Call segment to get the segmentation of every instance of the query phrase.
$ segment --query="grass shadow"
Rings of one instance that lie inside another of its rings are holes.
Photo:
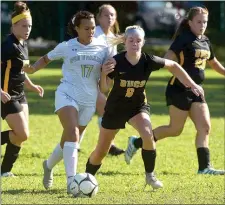
[[[116,175],[130,175],[137,176],[138,174],[128,172],[126,173],[127,172],[114,171],[110,171],[102,172],[104,171],[100,171],[96,174],[99,175],[107,176]]]

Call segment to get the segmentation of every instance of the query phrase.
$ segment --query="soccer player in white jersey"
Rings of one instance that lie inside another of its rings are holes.
[[[111,65],[110,61],[106,61],[110,55],[108,47],[96,38],[94,38],[95,26],[95,22],[94,15],[87,11],[80,11],[71,19],[68,25],[68,32],[71,34],[77,32],[78,36],[77,38],[70,39],[69,41],[58,44],[55,48],[32,65],[24,67],[24,71],[28,73],[33,73],[46,66],[51,61],[58,59],[63,59],[62,71],[63,75],[61,82],[56,91],[55,96],[55,111],[59,118],[63,128],[63,131],[60,143],[55,148],[53,152],[48,159],[43,162],[44,175],[43,180],[43,184],[46,189],[50,188],[53,184],[53,168],[63,157],[67,178],[67,188],[72,178],[76,173],[78,158],[77,150],[79,146],[79,134],[81,134],[91,119],[96,109],[96,103],[98,91],[101,67],[105,61],[109,67]]]
[[[97,23],[99,24],[96,28],[94,35],[97,38],[101,39],[101,41],[108,45],[107,40],[107,38],[115,38],[119,33],[119,24],[117,20],[117,13],[114,7],[109,4],[104,4],[99,7],[97,15]],[[101,126],[102,117],[104,113],[104,109],[106,102],[106,97],[103,93],[99,92],[98,95],[96,107],[97,113],[99,117],[98,120],[99,126]],[[124,153],[124,150],[117,147],[116,147],[114,143],[113,142],[109,150],[109,154],[113,156],[117,156]],[[110,49],[110,53],[114,55],[113,56],[117,54],[117,46],[114,46],[109,48]],[[83,138],[83,133],[80,137],[80,144]]]

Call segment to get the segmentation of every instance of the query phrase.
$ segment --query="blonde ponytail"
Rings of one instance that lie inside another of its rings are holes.
[[[122,43],[124,43],[125,39],[125,37],[123,33],[122,35],[118,35],[115,37],[109,37],[105,38],[108,40],[106,40],[109,47],[112,47],[118,45]]]

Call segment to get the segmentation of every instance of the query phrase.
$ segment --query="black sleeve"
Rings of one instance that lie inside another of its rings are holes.
[[[215,55],[212,48],[210,41],[208,41],[208,43],[210,50],[210,56],[208,60],[210,61],[211,60],[215,57]]]
[[[159,69],[164,67],[165,65],[165,59],[157,56],[152,55],[148,55],[147,53],[148,67],[149,69],[153,71],[159,70]]]
[[[10,59],[9,51],[9,47],[8,49],[7,46],[6,42],[5,42],[1,44],[1,61],[4,62]]]
[[[178,36],[177,36],[171,45],[169,49],[170,50],[171,50],[175,53],[179,60],[179,55],[182,50],[184,49],[185,43],[185,37],[184,35],[180,35]]]

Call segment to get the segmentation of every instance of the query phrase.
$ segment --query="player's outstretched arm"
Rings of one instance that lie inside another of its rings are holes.
[[[216,58],[215,56],[212,60],[208,61],[209,64],[211,68],[212,68],[217,72],[220,74],[225,76],[225,69],[223,65],[216,59]]]
[[[37,92],[41,98],[42,96],[43,98],[44,93],[44,89],[39,85],[37,85],[33,84],[33,83],[27,75],[26,73],[25,78],[25,79],[24,83],[27,89],[32,90],[30,91]]]
[[[42,57],[32,65],[28,64],[30,65],[25,65],[22,70],[25,72],[30,74],[34,73],[39,70],[43,68],[49,63],[50,63],[51,60],[49,59],[47,55],[46,55]]]
[[[190,87],[195,95],[204,97],[204,92],[203,88],[195,83],[182,67],[176,62],[171,60],[165,59],[165,66],[173,75],[179,79],[179,81],[187,87]]]

